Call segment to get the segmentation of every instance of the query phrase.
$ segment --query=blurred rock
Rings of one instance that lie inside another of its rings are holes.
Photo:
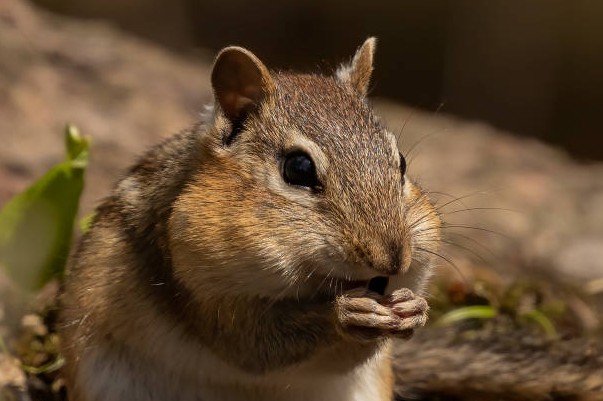
[[[0,400],[13,401],[31,401],[27,391],[25,375],[20,366],[20,363],[17,359],[10,356],[8,354],[0,353]]]
[[[600,118],[599,106],[603,101],[603,42],[603,3],[595,1],[535,0],[446,1],[382,0],[378,1],[314,0],[255,0],[32,0],[37,4],[57,12],[82,18],[102,18],[132,33],[184,52],[201,47],[217,51],[225,45],[238,44],[251,48],[271,66],[288,69],[314,69],[319,65],[330,66],[337,60],[349,57],[352,49],[368,36],[377,36],[380,42],[372,93],[431,110],[445,100],[445,109],[455,114],[482,120],[520,135],[540,138],[561,145],[579,157],[603,160],[603,123]]]
[[[489,400],[526,401],[572,400],[595,401],[603,400],[603,355],[599,345],[591,342],[571,340],[551,342],[542,339],[523,329],[503,329],[494,326],[478,331],[461,331],[450,328],[436,328],[421,331],[410,341],[396,343],[395,367],[399,400],[448,400],[481,401]]]
[[[93,139],[92,155],[81,212],[86,214],[109,190],[111,185],[144,149],[162,138],[190,125],[211,97],[209,82],[210,60],[194,60],[172,54],[99,23],[75,21],[36,11],[22,1],[4,0],[0,3],[0,100],[0,133],[3,145],[0,149],[0,204],[63,158],[62,128],[66,122],[72,122]],[[603,241],[603,164],[579,164],[560,151],[532,140],[520,139],[481,123],[466,121],[439,113],[433,114],[413,110],[396,104],[375,100],[377,108],[393,131],[400,134],[401,147],[409,159],[409,172],[431,191],[447,224],[447,239],[459,246],[447,245],[443,252],[470,278],[473,266],[493,266],[509,278],[522,273],[554,270],[583,282],[603,277],[603,262],[600,245]],[[456,275],[453,269],[446,268],[441,274]],[[442,258],[441,266],[449,264]]]
[[[93,148],[83,208],[88,211],[107,191],[110,185],[137,154],[163,137],[186,127],[192,123],[201,107],[209,98],[208,64],[192,62],[122,34],[104,24],[74,22],[35,11],[23,0],[3,0],[0,4],[0,78],[0,133],[3,145],[0,149],[0,203],[4,203],[10,195],[24,188],[34,177],[38,177],[49,167],[63,158],[63,128],[68,121],[76,124],[84,134],[93,136]]]

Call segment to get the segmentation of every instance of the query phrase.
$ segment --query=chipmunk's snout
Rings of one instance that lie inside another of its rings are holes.
[[[389,245],[383,245],[383,242],[375,241],[366,246],[361,254],[364,265],[377,274],[385,278],[392,275],[402,274],[408,270],[411,262],[411,248],[409,243],[401,245],[397,243]]]
[[[373,292],[375,292],[381,295],[384,295],[387,287],[389,283],[389,277],[383,276],[378,276],[371,279],[368,284],[368,289]]]

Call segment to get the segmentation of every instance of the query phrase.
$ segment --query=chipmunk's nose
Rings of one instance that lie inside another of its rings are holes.
[[[406,271],[411,263],[411,259],[410,244],[398,243],[392,243],[389,248],[390,258],[389,270],[390,274],[397,274]]]
[[[406,244],[401,242],[386,242],[379,244],[373,244],[370,251],[371,267],[378,272],[384,275],[394,275],[407,270],[411,262],[410,244]]]

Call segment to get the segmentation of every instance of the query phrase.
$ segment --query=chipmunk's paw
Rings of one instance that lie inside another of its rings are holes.
[[[393,336],[403,338],[410,338],[413,333],[413,329],[425,325],[428,307],[427,303],[423,298],[415,296],[409,289],[398,290],[388,296],[384,296],[362,289],[354,289],[337,298],[336,305],[337,317],[341,325],[344,335],[349,335],[361,341],[373,341],[388,336]]]
[[[410,289],[404,288],[395,291],[390,295],[383,298],[380,303],[391,309],[394,314],[399,318],[399,325],[393,335],[402,338],[407,339],[411,337],[415,328],[423,327],[427,321],[429,307],[427,301],[423,298],[414,294]]]

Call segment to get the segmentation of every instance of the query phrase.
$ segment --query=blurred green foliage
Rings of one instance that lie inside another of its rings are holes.
[[[6,269],[13,280],[23,288],[32,291],[38,289],[50,280],[63,274],[70,247],[79,201],[84,185],[84,174],[88,161],[89,139],[81,136],[76,127],[68,125],[65,130],[66,157],[64,161],[54,166],[42,177],[27,189],[10,200],[0,211],[0,266]]]

